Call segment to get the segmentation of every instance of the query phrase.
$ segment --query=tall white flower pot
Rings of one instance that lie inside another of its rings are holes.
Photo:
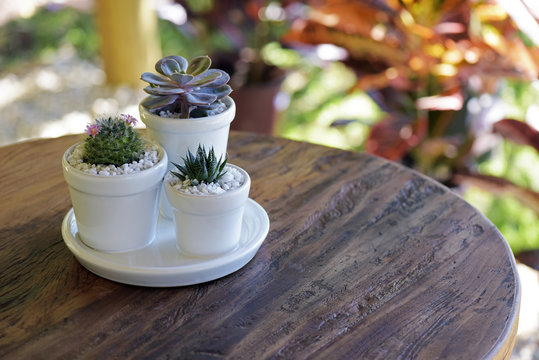
[[[180,251],[185,254],[198,257],[215,257],[231,251],[238,246],[241,233],[243,215],[250,188],[251,180],[246,171],[234,165],[228,164],[227,166],[236,168],[243,174],[244,182],[240,187],[217,195],[199,195],[183,193],[174,189],[170,182],[166,181],[164,185],[167,198],[173,210],[176,235]]]
[[[132,250],[146,246],[155,239],[159,205],[159,198],[165,173],[167,169],[168,158],[162,147],[158,146],[159,162],[152,167],[132,174],[109,176],[91,175],[77,169],[68,163],[67,158],[77,144],[67,150],[62,159],[63,175],[68,184],[80,238],[84,244],[96,250],[107,252],[118,252]]]
[[[153,141],[158,143],[163,146],[166,151],[171,162],[182,164],[188,150],[195,154],[199,144],[203,145],[208,151],[212,146],[217,157],[226,156],[228,138],[230,125],[234,118],[236,110],[235,103],[229,96],[222,99],[227,108],[224,112],[213,116],[198,118],[181,119],[161,117],[152,113],[142,105],[143,101],[139,104],[139,109],[141,120],[146,126],[148,131],[148,137]],[[172,215],[170,207],[163,194],[161,204],[161,210],[164,216],[170,218]],[[167,169],[171,170],[173,166],[169,164]]]

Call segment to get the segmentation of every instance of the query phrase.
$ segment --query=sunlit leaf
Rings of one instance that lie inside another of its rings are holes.
[[[527,47],[523,43],[520,39],[515,39],[512,41],[507,41],[508,54],[507,55],[516,68],[520,70],[528,76],[530,80],[537,79],[539,72],[539,64],[535,60]]]
[[[361,35],[369,37],[373,28],[379,21],[380,16],[385,14],[377,8],[364,2],[356,1],[350,1],[348,2],[327,2],[323,5],[317,6],[310,16],[311,19],[331,28],[351,34]],[[362,21],[357,21],[357,19],[362,19]]]
[[[417,35],[425,39],[431,39],[434,35],[435,34],[433,30],[425,26],[418,24],[414,24],[410,26],[410,31],[416,35]]]
[[[508,15],[502,6],[498,4],[481,4],[476,7],[473,11],[475,15],[480,21],[484,22],[501,21],[506,19]]]
[[[463,105],[464,101],[462,94],[459,89],[453,93],[448,95],[438,95],[426,97],[419,98],[416,102],[417,108],[423,110],[433,110],[442,111],[451,110],[456,111],[461,110]]]

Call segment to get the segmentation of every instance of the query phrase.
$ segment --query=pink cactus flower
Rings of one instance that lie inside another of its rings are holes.
[[[134,117],[128,114],[121,114],[120,116],[125,120],[128,125],[135,125],[137,123],[137,119]]]
[[[95,137],[100,131],[99,126],[96,124],[90,124],[92,125],[87,125],[86,130],[86,131],[89,136]]]

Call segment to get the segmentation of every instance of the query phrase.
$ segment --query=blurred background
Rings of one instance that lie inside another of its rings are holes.
[[[232,125],[235,130],[256,132],[356,151],[365,151],[403,164],[424,173],[451,188],[486,215],[498,227],[520,262],[539,269],[539,2],[532,0],[310,0],[298,1],[218,0],[0,0],[0,146],[28,139],[80,133],[92,118],[103,113],[129,113],[138,117],[138,103],[144,96],[140,73],[152,70],[159,57],[176,54],[188,58],[208,53],[215,67],[229,72],[238,114]],[[513,355],[520,358],[539,359],[538,335]]]

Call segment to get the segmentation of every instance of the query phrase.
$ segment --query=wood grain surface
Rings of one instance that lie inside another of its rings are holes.
[[[125,285],[101,278],[81,267],[65,245],[61,235],[61,221],[71,206],[68,189],[61,172],[60,157],[80,136],[26,142],[0,148],[0,326],[0,359],[108,359],[112,358],[191,359],[456,359],[509,358],[516,334],[520,293],[514,258],[501,235],[488,220],[450,190],[421,175],[396,164],[372,156],[269,137],[233,132],[229,141],[230,162],[245,168],[253,178],[250,196],[265,208],[271,221],[270,233],[254,259],[240,270],[224,278],[196,286],[169,288],[148,288]]]

